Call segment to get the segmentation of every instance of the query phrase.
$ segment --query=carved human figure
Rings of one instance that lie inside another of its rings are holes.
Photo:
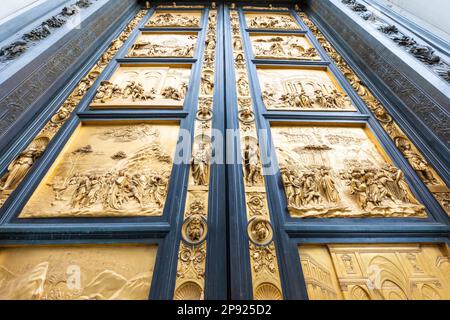
[[[323,169],[320,169],[320,184],[321,188],[326,200],[331,203],[335,203],[339,202],[340,199],[338,191],[337,191],[335,183],[333,179],[330,175],[330,170],[321,168]]]
[[[192,173],[193,178],[196,185],[207,185],[209,176],[209,166],[210,156],[209,144],[202,141],[198,143],[198,147],[195,152],[193,156],[191,161]]]
[[[0,190],[14,190],[26,175],[37,158],[41,156],[44,150],[43,146],[39,147],[31,146],[26,149],[9,165],[7,174],[5,176],[4,181],[1,186]]]
[[[428,163],[417,153],[413,151],[410,144],[404,144],[400,146],[401,149],[404,155],[408,160],[413,168],[424,182],[428,184],[436,184],[438,183],[433,173],[429,167]]]
[[[253,141],[247,141],[246,144],[244,154],[244,161],[246,177],[247,184],[253,185],[257,184],[259,180],[260,171],[259,166],[260,162],[259,155],[259,151],[258,144]]]
[[[210,72],[203,72],[201,79],[201,93],[205,95],[212,95],[213,93],[214,85],[213,74]]]

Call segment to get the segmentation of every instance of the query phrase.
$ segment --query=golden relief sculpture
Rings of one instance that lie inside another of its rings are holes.
[[[216,39],[216,25],[217,13],[214,2],[208,14],[208,22],[206,30],[206,39],[204,43],[205,50],[203,57],[198,101],[194,125],[194,139],[192,148],[186,205],[181,233],[182,240],[179,247],[177,273],[174,294],[174,300],[204,300],[204,294],[206,257],[208,226],[207,221],[210,172],[210,164],[212,156],[212,138],[213,98],[215,83]]]
[[[33,140],[16,158],[9,166],[7,171],[0,180],[0,206],[2,206],[9,196],[16,188],[25,177],[37,158],[43,154],[49,142],[56,134],[62,126],[69,118],[87,91],[94,83],[100,74],[118,51],[134,29],[147,12],[146,10],[141,10],[125,28],[117,38],[113,40],[108,48],[94,66],[83,79],[79,82],[77,86],[58,110],[51,118],[50,120]]]
[[[443,300],[450,299],[450,264],[449,249],[444,245],[422,244],[334,244],[332,245],[299,245],[299,251],[301,264],[307,288],[309,299],[314,300]]]
[[[450,217],[450,207],[449,203],[450,195],[450,190],[445,183],[405,134],[380,102],[369,90],[359,77],[355,73],[308,17],[304,12],[297,12],[316,37],[319,42],[331,57],[357,93],[370,109],[374,116],[391,138],[423,182],[428,188]]]
[[[195,48],[197,41],[197,33],[182,33],[178,34],[172,33],[171,34],[165,33],[153,33],[143,32],[138,38],[131,48],[127,56],[128,57],[138,57],[153,58],[157,57],[170,58],[175,58],[186,57],[191,58],[194,56]]]
[[[250,37],[255,57],[259,59],[281,59],[316,60],[320,60],[321,58],[316,50],[309,42],[304,35],[291,35],[273,34],[269,35],[261,34],[250,34]]]
[[[260,12],[258,13],[246,12],[245,17],[248,28],[253,29],[266,29],[275,30],[279,29],[284,30],[288,30],[292,29],[296,30],[301,29],[293,17],[288,13],[268,13]]]
[[[388,158],[379,153],[380,147],[373,143],[363,128],[353,127],[293,126],[273,126],[272,133],[278,158],[289,211],[292,216],[301,218],[322,217],[426,217],[425,209],[415,198],[405,180],[403,172],[391,164]]]
[[[257,300],[279,300],[283,298],[273,235],[273,229],[270,218],[260,156],[260,149],[256,129],[256,117],[254,112],[252,98],[250,94],[249,80],[240,30],[239,17],[236,9],[230,12],[233,48],[235,63],[236,89],[238,100],[238,113],[245,192],[245,199],[247,210],[247,233],[249,240],[250,265],[252,276],[253,298]]]
[[[30,199],[19,216],[21,218],[70,217],[158,216],[162,214],[165,202],[176,144],[178,138],[177,125],[169,125],[142,123],[140,124],[113,124],[103,125],[83,124],[76,131],[66,147]]]
[[[67,245],[65,246],[6,247],[0,248],[0,299],[11,300],[148,300],[150,288],[157,251],[157,245]]]
[[[150,19],[145,26],[149,28],[200,28],[201,15],[201,11],[178,11],[180,12],[172,11],[157,11]]]
[[[258,67],[257,71],[259,79],[263,102],[268,110],[320,111],[356,111],[349,98],[333,77],[329,71],[318,69],[292,68],[276,68]]]
[[[121,65],[115,72],[109,80],[102,81],[99,87],[91,105],[92,108],[108,108],[112,107],[121,108],[182,108],[188,87],[189,79],[191,70],[189,66],[180,65],[172,66],[162,66],[149,65],[129,66]]]

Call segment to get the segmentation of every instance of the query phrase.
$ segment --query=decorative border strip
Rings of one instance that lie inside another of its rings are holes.
[[[413,38],[406,35],[400,31],[396,25],[392,25],[388,23],[373,12],[368,10],[367,6],[355,0],[341,0],[341,2],[347,6],[359,16],[372,24],[381,32],[427,66],[440,77],[450,84],[450,65],[439,56],[435,54],[435,50],[429,46],[420,44]]]
[[[174,296],[175,300],[204,300],[205,273],[207,245],[206,240],[208,229],[207,221],[208,217],[208,206],[210,167],[210,163],[212,155],[212,135],[213,101],[216,53],[216,33],[217,11],[213,2],[212,7],[209,11],[208,17],[207,34],[204,43],[205,48],[200,83],[200,91],[194,126],[194,137],[192,149],[192,154],[184,219],[181,231],[182,240],[180,244]]]
[[[374,115],[375,118],[381,125],[394,142],[397,147],[408,161],[419,177],[450,217],[450,190],[445,183],[420,152],[395,122],[393,118],[357,76],[354,72],[315,25],[306,14],[296,7],[297,12],[304,22],[311,30],[319,42],[333,60],[349,82]]]
[[[255,122],[256,118],[250,92],[248,72],[243,46],[243,38],[241,33],[238,11],[233,6],[230,12],[232,34],[233,52],[235,65],[236,83],[236,89],[238,100],[238,112],[241,150],[243,160],[245,196],[248,226],[247,230],[249,239],[250,261],[252,278],[253,296],[254,300],[279,300],[283,299],[281,284],[271,221],[269,212],[264,178],[262,172],[261,158],[256,126]]]
[[[71,116],[76,108],[87,92],[92,86],[101,73],[112,60],[115,55],[126,41],[134,29],[146,14],[148,10],[141,10],[125,28],[117,38],[113,40],[108,48],[95,65],[79,83],[58,110],[51,118],[39,133],[25,149],[9,165],[7,171],[0,180],[0,208],[5,202],[9,196],[18,186],[23,180],[37,159],[42,156],[45,151],[47,146],[63,125]]]

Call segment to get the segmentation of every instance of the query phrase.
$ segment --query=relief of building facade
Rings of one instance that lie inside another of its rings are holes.
[[[380,153],[363,128],[353,127],[336,127],[306,126],[302,127],[272,126],[272,132],[278,158],[289,211],[292,216],[305,218],[312,217],[426,217],[424,206],[418,203],[407,184],[402,171],[391,164],[387,158]]]
[[[118,245],[114,246],[98,245],[69,245],[65,246],[25,247],[0,247],[0,299],[15,300],[148,300],[157,250],[157,245]]]
[[[274,68],[258,67],[257,70],[263,101],[268,110],[316,111],[356,111],[349,98],[330,73],[322,69],[298,68]]]
[[[445,300],[450,298],[450,268],[448,247],[444,245],[410,244],[335,244],[331,245],[299,245],[300,259],[309,297],[312,300]]]
[[[97,126],[86,124],[78,128],[70,143],[58,158],[55,163],[32,196],[20,215],[20,218],[71,217],[157,216],[162,214],[169,185],[169,181],[178,133],[178,125],[143,124],[113,124]]]

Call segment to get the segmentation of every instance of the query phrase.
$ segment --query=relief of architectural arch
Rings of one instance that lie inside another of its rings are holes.
[[[405,180],[403,172],[392,164],[390,160],[366,128],[358,127],[314,126],[310,125],[300,126],[274,125],[271,129],[285,191],[288,209],[290,216],[304,218],[380,217],[426,217],[424,206],[417,201]]]
[[[201,28],[201,11],[160,11],[158,10],[150,19],[144,27],[151,28]]]
[[[287,13],[283,13],[259,12],[246,12],[245,16],[247,28],[252,29],[259,29],[282,30],[299,30],[300,27],[291,14]]]
[[[197,33],[169,33],[143,32],[132,46],[127,56],[128,57],[138,57],[153,58],[157,57],[168,58],[191,58],[194,56],[197,39]]]
[[[316,300],[437,300],[450,298],[450,259],[448,247],[444,245],[423,244],[337,244],[319,245],[299,245],[300,259],[309,299]],[[439,263],[444,260],[447,263]]]
[[[51,246],[0,247],[0,299],[4,300],[148,300],[157,251],[157,245],[53,245]]]
[[[191,65],[121,65],[114,73],[110,79],[102,81],[97,89],[96,94],[91,104],[92,109],[104,108],[182,108],[188,88],[191,71]]]
[[[105,124],[85,123],[80,125],[37,188],[20,214],[18,218],[82,217],[156,216],[162,215],[167,195],[178,134],[178,123],[113,123],[109,122]]]
[[[330,72],[326,69],[310,68],[296,68],[292,67],[282,68],[278,68],[259,66],[257,71],[263,102],[268,110],[310,111],[329,111],[333,112],[348,111],[357,111],[350,99]]]
[[[319,60],[321,59],[318,53],[304,35],[274,34],[265,34],[251,33],[250,37],[255,58],[260,59],[275,59],[310,60]]]

